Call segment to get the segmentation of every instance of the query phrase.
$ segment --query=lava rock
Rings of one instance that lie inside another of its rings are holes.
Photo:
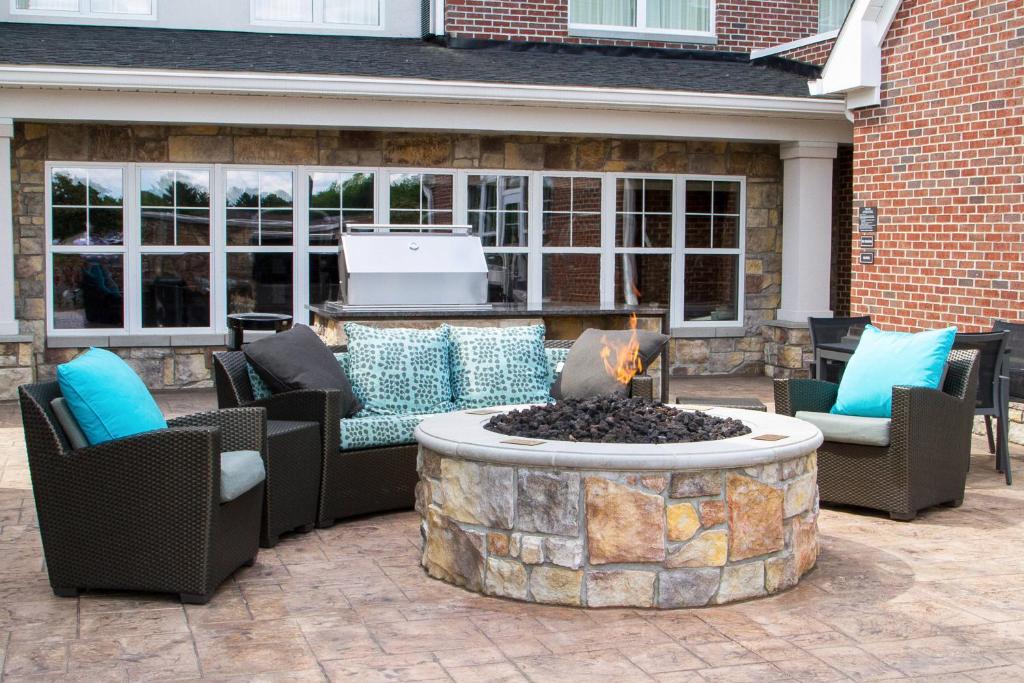
[[[739,420],[712,416],[700,411],[685,411],[644,399],[613,396],[597,396],[583,399],[568,399],[552,404],[511,411],[491,418],[485,426],[488,430],[504,435],[538,439],[589,442],[658,444],[708,441],[729,438],[749,434],[751,430]]]

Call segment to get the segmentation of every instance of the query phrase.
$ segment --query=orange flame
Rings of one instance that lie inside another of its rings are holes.
[[[625,344],[609,341],[606,336],[602,336],[602,348],[600,353],[606,372],[620,383],[627,386],[636,374],[642,372],[642,363],[640,359],[640,350],[637,332],[637,318],[634,313],[630,318],[630,326],[631,334],[629,339]]]

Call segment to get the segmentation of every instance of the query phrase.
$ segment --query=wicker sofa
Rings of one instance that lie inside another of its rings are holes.
[[[241,566],[253,565],[258,549],[263,486],[262,482],[228,502],[220,502],[221,452],[249,450],[265,454],[266,428],[264,410],[254,408],[214,411],[168,420],[168,427],[73,450],[50,404],[61,395],[57,381],[19,386],[21,409],[30,469],[47,569],[55,595],[73,597],[86,588],[177,593],[183,603],[206,604],[219,584]]]
[[[920,510],[936,505],[958,506],[962,503],[969,463],[974,407],[978,378],[977,351],[955,349],[949,354],[946,378],[942,389],[896,386],[892,393],[892,415],[887,446],[871,446],[826,440],[818,450],[818,487],[821,501],[869,508],[887,512],[893,520],[912,521]],[[800,411],[827,413],[836,402],[838,384],[810,379],[779,379],[774,382],[776,413],[793,416]]]
[[[216,389],[220,407],[255,406],[266,408],[270,420],[317,420],[321,425],[321,469],[317,524],[321,528],[332,526],[336,520],[357,515],[411,508],[415,501],[417,445],[411,439],[411,427],[401,442],[385,445],[343,444],[338,393],[330,391],[290,391],[255,400],[245,355],[241,352],[225,352],[214,355]],[[545,340],[549,365],[555,370],[573,344],[573,340]],[[644,374],[635,378],[630,388],[631,395],[649,398],[653,395],[653,379]],[[335,349],[343,357],[345,349]],[[417,420],[412,420],[409,424],[413,429]]]

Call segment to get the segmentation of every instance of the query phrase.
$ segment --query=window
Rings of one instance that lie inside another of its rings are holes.
[[[742,217],[740,209],[744,205],[742,185],[737,180],[686,180],[685,187],[683,265],[683,321],[736,321],[739,317],[741,264],[742,260]]]
[[[66,13],[80,15],[108,15],[115,16],[124,15],[150,17],[154,16],[154,8],[155,0],[14,0],[14,11],[19,12],[42,13]]]
[[[206,169],[178,169],[146,167],[139,172],[141,312],[142,328],[209,328],[211,323],[212,283],[210,201],[211,173]]]
[[[669,306],[674,326],[742,325],[745,183],[741,177],[539,171],[402,169],[66,162],[47,162],[48,333],[61,336],[225,333],[228,312],[279,312],[305,321],[307,305],[338,299],[338,239],[346,224],[468,224],[482,240],[488,269],[488,295],[491,302],[544,302],[595,305],[606,302]]]
[[[308,241],[310,252],[308,262],[309,303],[316,304],[338,299],[339,279],[338,246],[341,232],[346,225],[375,223],[375,204],[376,174],[369,172],[318,171],[310,172],[308,180],[309,193],[308,198],[309,208]]]
[[[853,0],[818,0],[819,12],[819,32],[823,33],[840,29],[845,21],[848,12]]]
[[[55,330],[121,329],[125,328],[125,315],[124,180],[123,169],[104,167],[54,167],[50,173],[50,199],[51,212],[50,229],[52,326]]]
[[[642,304],[669,305],[672,276],[673,216],[673,180],[669,178],[636,178],[628,177],[616,179],[614,301],[633,305]]]
[[[714,31],[714,0],[570,0],[570,24],[574,27],[606,29],[636,30],[671,33],[712,35]]]
[[[542,233],[542,300],[546,302],[581,304],[597,304],[600,300],[600,286],[602,230],[602,177],[548,175],[543,178]]]
[[[489,302],[523,302],[527,301],[528,283],[529,212],[529,177],[524,175],[468,175],[467,180],[467,220],[483,243],[488,269]]]
[[[404,173],[394,173],[390,175],[389,195],[390,217],[389,222],[393,224],[418,224],[451,225],[453,221],[454,180],[452,174]]]
[[[380,25],[381,0],[252,0],[252,20],[256,22],[279,23],[285,22],[297,24],[350,26],[357,27],[376,27]]]

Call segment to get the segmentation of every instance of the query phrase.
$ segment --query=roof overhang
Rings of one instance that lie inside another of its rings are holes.
[[[855,0],[840,31],[834,46],[818,80],[810,81],[810,93],[816,95],[844,94],[846,98],[846,107],[850,109],[880,105],[882,44],[901,4],[901,0]]]
[[[841,99],[746,95],[625,88],[579,87],[375,77],[113,68],[0,65],[0,117],[34,120],[193,123],[302,127],[386,128],[564,134],[658,136],[746,140],[788,140],[809,139],[849,143],[852,136]]]

